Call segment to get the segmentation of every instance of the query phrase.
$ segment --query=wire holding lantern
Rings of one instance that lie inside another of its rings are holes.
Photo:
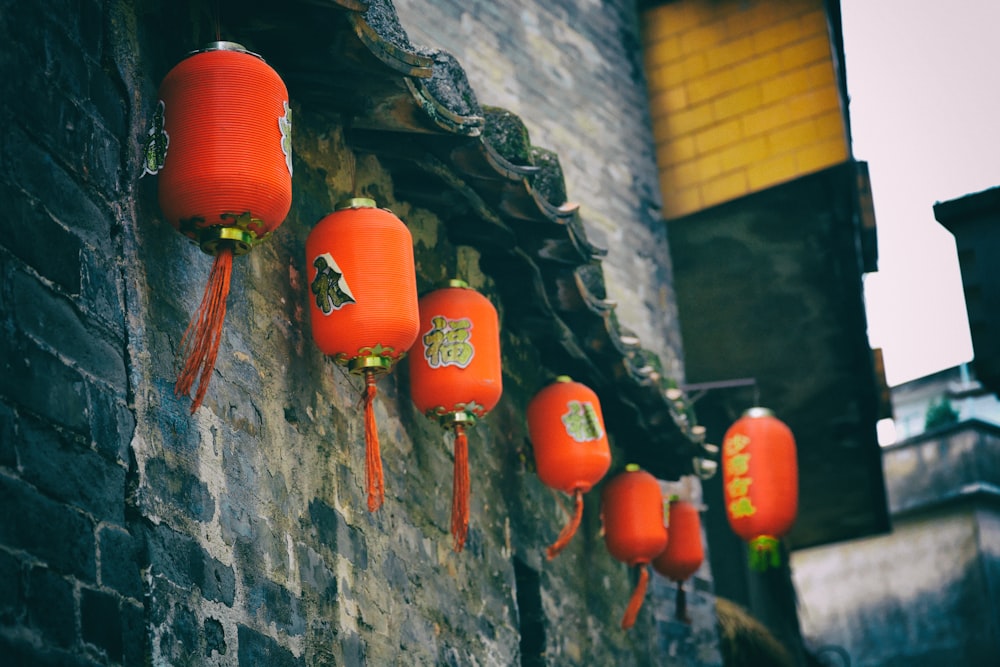
[[[626,630],[633,626],[644,601],[649,579],[647,565],[668,546],[668,532],[664,522],[663,499],[659,484],[655,477],[635,464],[628,464],[625,470],[608,481],[602,492],[602,515],[607,549],[613,557],[638,570],[638,582],[632,594],[621,622],[621,627]]]
[[[663,552],[653,559],[652,566],[655,571],[677,584],[675,618],[684,623],[691,623],[687,611],[684,584],[700,567],[704,559],[701,525],[698,509],[693,503],[671,496],[667,510],[669,539]]]
[[[409,355],[411,394],[415,405],[423,414],[454,432],[454,465],[451,516],[451,532],[454,552],[461,552],[465,545],[469,523],[470,477],[469,473],[467,428],[472,426],[496,405],[502,395],[502,373],[498,314],[492,302],[460,280],[451,280],[443,287],[427,294],[419,300],[420,336]]]
[[[546,556],[550,561],[569,544],[581,524],[584,504],[583,497],[607,472],[611,463],[611,455],[599,400],[594,390],[563,375],[537,393],[527,407],[529,437],[532,443],[537,472],[542,482],[548,486],[573,496],[575,510],[554,543],[547,549]]]
[[[189,395],[197,384],[191,407],[192,414],[203,402],[216,361],[225,317],[234,257],[248,252],[282,223],[290,210],[292,194],[291,115],[287,90],[279,75],[258,56],[236,43],[219,41],[191,55],[172,68],[160,85],[158,102],[145,144],[144,173],[158,175],[158,202],[167,221],[215,259],[199,306],[182,337],[179,352],[184,361],[174,388],[177,395]],[[253,103],[232,103],[251,98]]]
[[[380,446],[374,409],[377,379],[388,372],[413,344],[418,334],[419,319],[412,237],[405,224],[389,211],[377,208],[373,199],[351,198],[338,205],[335,211],[318,222],[307,237],[306,250],[310,289],[310,318],[313,337],[318,348],[352,373],[364,377],[365,447],[367,505],[370,512],[382,506],[385,491]]]
[[[761,571],[780,566],[780,539],[791,529],[797,513],[798,495],[798,476],[795,441],[791,430],[767,408],[754,407],[747,410],[727,431],[724,437],[722,449],[723,491],[728,521],[736,534],[750,545],[749,561],[751,569]]]

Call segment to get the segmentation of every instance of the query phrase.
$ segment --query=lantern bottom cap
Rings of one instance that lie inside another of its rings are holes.
[[[429,414],[430,419],[436,419],[444,428],[453,428],[460,425],[467,426],[474,426],[477,420],[477,416],[473,413],[468,411],[462,410],[443,414]]]
[[[345,363],[350,373],[358,374],[368,372],[373,372],[377,374],[390,372],[394,360],[390,357],[384,356],[372,355],[370,356],[361,356],[350,359]]]

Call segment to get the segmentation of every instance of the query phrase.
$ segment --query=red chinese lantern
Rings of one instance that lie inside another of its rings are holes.
[[[697,507],[688,501],[679,500],[675,498],[670,499],[668,513],[668,522],[669,538],[666,549],[652,561],[653,569],[665,577],[677,583],[676,611],[674,617],[684,622],[689,622],[686,611],[686,595],[682,584],[698,570],[704,559],[704,552],[700,519]]]
[[[723,443],[722,460],[724,499],[728,520],[734,532],[750,544],[750,567],[762,571],[780,564],[779,541],[791,528],[797,514],[798,480],[795,443],[791,430],[767,408],[755,407],[746,411],[726,432]]]
[[[663,499],[659,484],[655,477],[630,463],[624,472],[609,480],[602,492],[602,515],[607,549],[614,558],[639,569],[639,579],[631,597],[621,623],[623,630],[633,626],[644,599],[649,579],[648,571],[645,566],[664,550],[668,543],[668,532],[664,524]]]
[[[174,388],[178,395],[188,395],[197,380],[198,386],[191,407],[192,414],[203,401],[215,363],[225,316],[234,256],[246,253],[282,223],[290,208],[292,195],[291,120],[287,91],[279,75],[258,56],[232,42],[217,42],[183,60],[168,73],[158,90],[160,99],[146,143],[144,173],[158,174],[158,200],[166,220],[216,258],[200,304],[181,340],[181,354],[186,358]]]
[[[502,392],[502,377],[498,313],[489,300],[460,280],[451,280],[446,287],[434,291],[419,299],[420,336],[409,356],[412,399],[419,411],[455,432],[455,443],[451,527],[454,551],[461,552],[464,547],[469,523],[469,489],[468,448],[466,428],[473,425],[497,404]]]
[[[528,405],[527,420],[538,476],[545,485],[574,496],[574,513],[554,543],[547,550],[547,558],[552,559],[568,544],[581,523],[583,508],[583,495],[603,478],[610,466],[611,457],[598,396],[590,388],[565,376],[558,376],[556,381],[538,392]]]
[[[310,288],[310,313],[313,338],[320,350],[365,379],[366,480],[368,509],[373,512],[380,507],[384,498],[383,473],[374,407],[377,377],[390,371],[394,363],[405,355],[417,337],[419,320],[414,259],[411,234],[403,222],[389,211],[377,208],[372,199],[354,198],[340,204],[335,211],[318,222],[307,238],[306,249]]]

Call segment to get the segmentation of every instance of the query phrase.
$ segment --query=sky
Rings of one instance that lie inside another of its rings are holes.
[[[1000,38],[1000,2],[993,0],[955,0],[951,2],[914,2],[910,0],[841,0],[846,67],[854,157],[869,164],[879,246],[879,271],[864,278],[870,345],[883,348],[887,382],[892,386],[967,362],[973,357],[954,237],[934,219],[933,204],[1000,186]]]

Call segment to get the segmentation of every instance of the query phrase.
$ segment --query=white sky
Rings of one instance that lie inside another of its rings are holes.
[[[932,204],[1000,186],[1000,24],[1000,3],[996,0],[955,0],[951,2],[918,2],[899,0],[842,0],[846,67],[855,158],[869,163],[878,233],[879,271],[866,277],[866,295],[871,346],[883,348],[887,380],[893,386],[970,360],[973,355],[953,236],[934,219]]]

